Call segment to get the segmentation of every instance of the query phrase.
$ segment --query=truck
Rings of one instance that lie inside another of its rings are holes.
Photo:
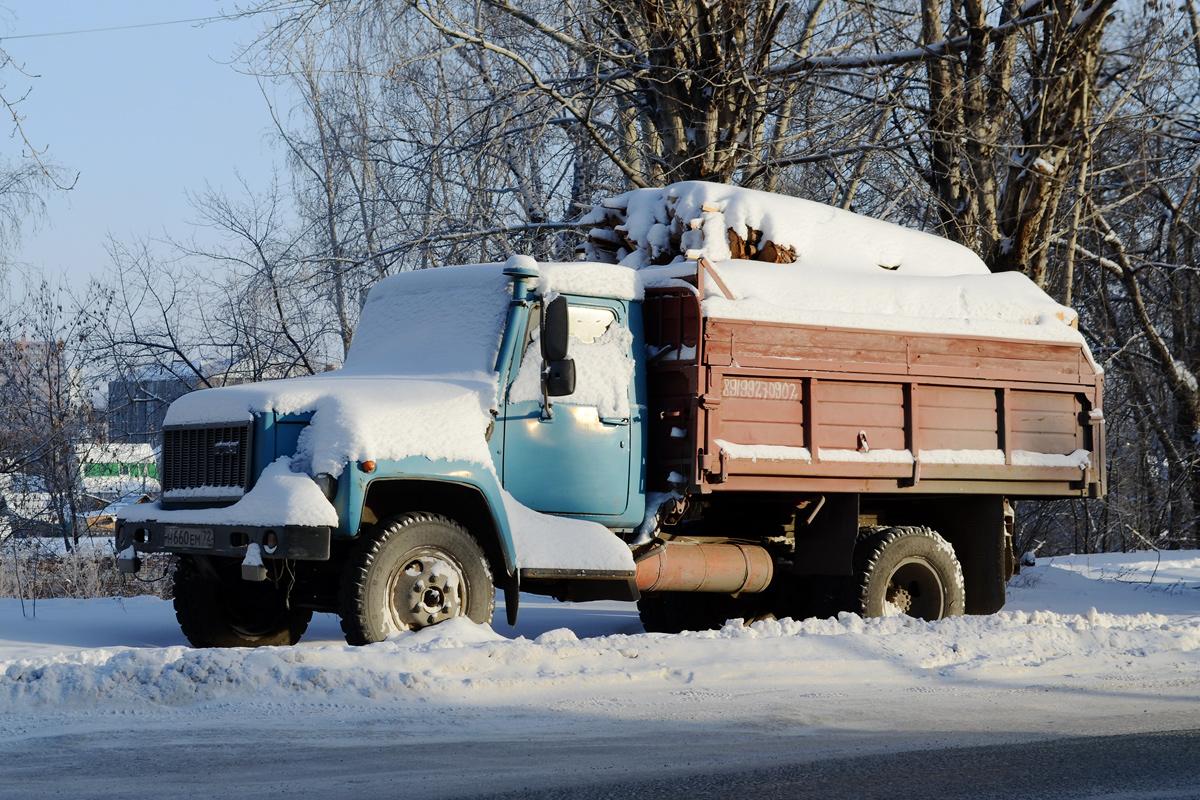
[[[730,619],[857,613],[864,616],[905,614],[928,620],[1000,610],[1013,569],[1013,501],[1097,497],[1105,493],[1103,376],[1065,310],[1019,275],[997,276],[935,236],[707,183],[615,198],[596,212],[590,261],[543,264],[521,255],[502,263],[439,268],[389,276],[371,290],[343,368],[316,376],[202,390],[175,401],[162,428],[161,501],[123,508],[114,530],[120,569],[135,574],[147,552],[176,554],[174,608],[183,633],[197,647],[283,645],[298,642],[314,612],[336,612],[349,644],[363,645],[459,616],[490,624],[499,592],[509,624],[515,624],[521,592],[572,600],[635,600],[647,631],[670,632],[718,627]],[[771,218],[815,217],[808,239]]]

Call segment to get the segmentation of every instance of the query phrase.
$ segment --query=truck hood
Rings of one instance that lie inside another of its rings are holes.
[[[293,471],[339,475],[346,464],[366,460],[398,459],[414,456],[492,464],[486,434],[496,396],[497,378],[496,373],[469,373],[433,378],[368,374],[345,370],[308,377],[210,389],[188,394],[173,403],[165,420],[168,425],[242,422],[264,413],[313,415],[301,437],[291,467]]]

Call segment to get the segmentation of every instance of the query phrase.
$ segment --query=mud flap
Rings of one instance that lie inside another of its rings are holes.
[[[995,613],[1002,608],[1006,600],[1006,585],[1009,569],[1011,547],[1006,536],[1005,499],[1000,496],[943,497],[937,501],[935,510],[928,521],[954,548],[962,569],[966,593],[965,613],[978,615]]]

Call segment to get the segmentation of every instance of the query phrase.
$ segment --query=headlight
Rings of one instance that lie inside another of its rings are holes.
[[[337,494],[338,482],[335,477],[327,473],[321,473],[312,478],[328,500],[332,501]]]

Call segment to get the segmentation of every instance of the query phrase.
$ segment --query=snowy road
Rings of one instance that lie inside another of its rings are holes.
[[[988,752],[1007,764],[1019,753],[1068,748],[1062,737],[1085,737],[1098,765],[1104,740],[1142,747],[1143,738],[1103,740],[1094,737],[1184,731],[1158,741],[1180,756],[1162,791],[1178,792],[1200,769],[1194,756],[1200,717],[1200,552],[1060,559],[1042,563],[1014,580],[1005,613],[927,623],[907,619],[767,621],[704,634],[643,635],[632,607],[614,603],[569,605],[526,597],[516,631],[455,622],[360,649],[340,644],[336,619],[319,616],[302,646],[211,652],[184,647],[167,603],[150,599],[42,602],[31,620],[13,600],[0,600],[0,796],[157,797],[171,788],[220,798],[265,794],[323,798],[361,791],[374,796],[480,796],[513,792],[552,797],[562,788],[677,779],[681,787],[771,779],[802,767],[837,777],[834,763],[876,764],[905,752],[980,747],[992,750],[913,754],[941,770]],[[1112,786],[1125,779],[1114,756]]]

